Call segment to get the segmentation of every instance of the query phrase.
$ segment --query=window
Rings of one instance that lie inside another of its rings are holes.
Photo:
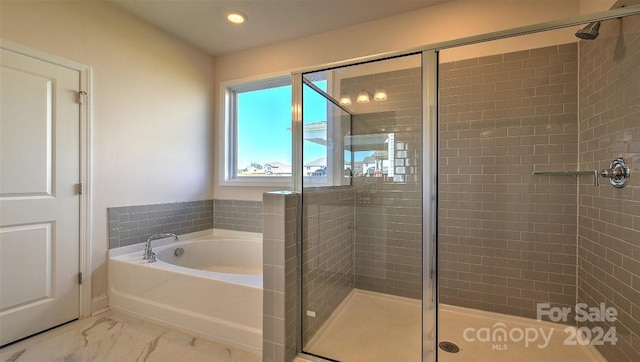
[[[289,76],[256,81],[228,83],[222,85],[224,97],[226,126],[225,135],[225,172],[220,184],[256,186],[267,185],[290,186],[292,182],[292,114],[291,110],[292,94],[291,79]],[[340,119],[335,110],[331,110],[332,104],[314,90],[304,86],[303,95],[305,100],[303,121],[303,172],[306,182],[319,186],[333,184],[333,174],[343,177],[344,171],[334,172],[331,166],[342,167],[342,160],[338,163],[333,162],[333,158],[340,159],[344,157],[343,147],[335,148],[333,140],[334,119]],[[312,84],[323,92],[327,89],[327,79],[317,79]],[[340,130],[339,137],[343,136]]]
[[[268,184],[291,184],[292,171],[291,96],[291,80],[289,76],[265,80],[223,85],[225,94],[226,144],[226,169],[224,182],[235,182],[253,185]]]

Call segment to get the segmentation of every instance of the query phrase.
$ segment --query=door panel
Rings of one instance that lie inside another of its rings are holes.
[[[77,278],[79,267],[79,198],[74,189],[79,180],[79,135],[80,109],[77,101],[80,79],[78,71],[6,50],[1,50],[0,85],[0,325],[0,346],[77,318],[79,311],[79,289]]]
[[[2,253],[0,257],[0,282],[2,286],[2,293],[0,297],[0,312],[43,300],[51,297],[52,274],[51,269],[51,236],[52,226],[49,222],[44,224],[19,226],[20,227],[5,228],[1,231],[2,235]],[[13,273],[17,270],[21,272]]]
[[[0,143],[0,154],[2,158],[2,172],[0,178],[0,196],[5,197],[28,195],[50,195],[52,180],[51,170],[52,144],[52,110],[53,106],[52,79],[18,70],[2,67],[0,74],[3,98],[10,97],[2,102],[1,114],[3,119]],[[19,99],[21,102],[8,102],[13,99]],[[31,105],[27,108],[22,105],[26,103]],[[32,167],[21,167],[27,163]]]

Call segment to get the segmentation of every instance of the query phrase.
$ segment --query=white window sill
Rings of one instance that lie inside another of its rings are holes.
[[[283,177],[280,179],[274,179],[274,177],[239,177],[232,179],[220,180],[220,186],[227,187],[253,187],[276,188],[293,188],[293,183],[291,177]]]

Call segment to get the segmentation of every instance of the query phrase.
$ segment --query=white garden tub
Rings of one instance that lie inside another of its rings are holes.
[[[185,332],[253,352],[261,352],[262,345],[262,239],[260,234],[215,230],[192,234],[179,243],[166,239],[153,242],[153,250],[157,256],[157,262],[149,263],[142,260],[142,244],[110,250],[108,269],[108,295],[110,307],[170,326]],[[182,256],[176,256],[176,248],[183,248]]]

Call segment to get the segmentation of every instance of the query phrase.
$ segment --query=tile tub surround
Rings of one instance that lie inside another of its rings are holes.
[[[107,311],[88,318],[72,322],[11,345],[0,349],[0,361],[36,361],[40,362],[55,361],[135,361],[216,362],[259,362],[260,356],[173,330],[164,326],[141,320],[126,314],[111,311]]]
[[[109,249],[145,242],[151,234],[168,232],[180,235],[213,228],[247,232],[262,233],[262,201],[226,200],[210,200],[157,204],[137,205],[108,208]]]
[[[225,229],[239,231],[262,233],[262,201],[227,200],[213,199],[213,227],[217,229]]]
[[[296,356],[298,348],[299,322],[298,263],[300,258],[297,238],[299,225],[298,212],[299,195],[288,191],[263,193],[263,222],[264,226],[263,239],[263,261],[264,265],[263,296],[263,362],[273,362],[292,361]]]
[[[179,235],[213,228],[213,201],[209,200],[199,201],[116,207],[108,209],[109,241],[109,249],[145,242],[151,234],[161,233],[172,233]]]
[[[576,254],[577,184],[576,177],[533,176],[532,171],[577,170],[577,43],[568,44],[458,61],[440,65],[440,117],[439,252],[440,303],[526,317],[536,318],[536,303],[547,302],[557,306],[576,306]]]
[[[578,205],[578,302],[597,307],[601,303],[618,311],[618,320],[612,323],[587,323],[587,327],[616,328],[618,344],[598,346],[599,351],[610,361],[640,361],[640,174],[638,170],[640,163],[640,22],[640,16],[602,22],[599,36],[595,41],[580,41],[579,81],[580,85],[580,148],[579,161],[581,169],[590,170],[608,168],[612,159],[622,156],[631,163],[632,173],[628,185],[621,189],[615,189],[603,178],[598,188],[587,177],[579,184]]]

